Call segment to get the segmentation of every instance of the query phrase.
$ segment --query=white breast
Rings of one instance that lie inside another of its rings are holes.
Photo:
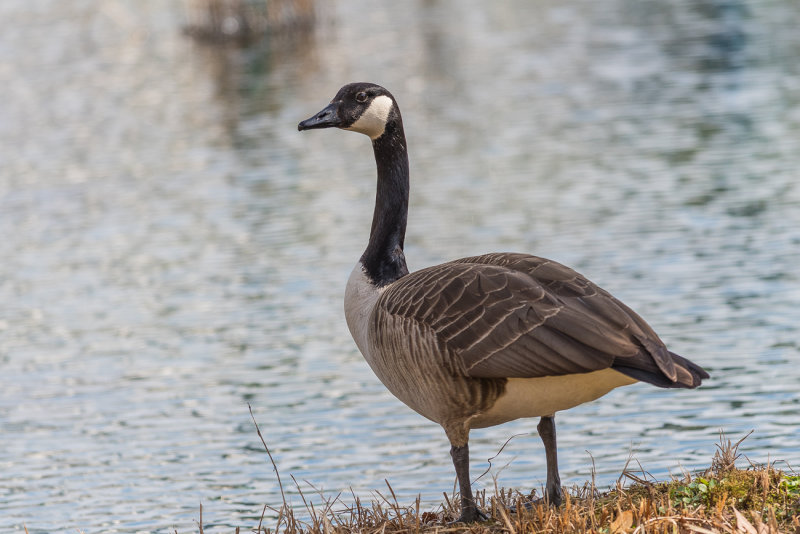
[[[370,315],[380,294],[379,290],[369,279],[366,275],[362,263],[358,262],[351,273],[346,286],[344,302],[344,308],[346,321],[352,336],[363,356],[369,361],[370,359],[367,328]]]

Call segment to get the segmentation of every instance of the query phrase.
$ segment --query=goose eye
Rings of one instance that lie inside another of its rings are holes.
[[[362,92],[364,91],[357,93],[355,99],[359,102],[364,102],[367,100],[367,96],[366,92]]]

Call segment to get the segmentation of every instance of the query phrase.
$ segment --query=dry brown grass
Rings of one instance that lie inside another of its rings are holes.
[[[615,534],[674,533],[800,534],[800,473],[779,471],[772,465],[750,465],[743,469],[735,467],[739,446],[744,438],[734,443],[721,434],[717,452],[707,471],[666,482],[649,482],[626,468],[612,491],[598,492],[591,481],[566,493],[564,504],[556,509],[540,503],[524,505],[533,495],[523,495],[516,491],[495,488],[493,496],[479,491],[476,496],[479,506],[489,517],[489,521],[471,524],[449,524],[458,514],[458,498],[445,494],[442,504],[435,510],[422,510],[419,498],[409,505],[399,503],[389,483],[385,491],[375,491],[376,499],[367,504],[354,495],[348,496],[346,505],[341,495],[326,499],[319,493],[313,497],[321,500],[317,505],[300,489],[300,485],[292,478],[304,504],[303,508],[295,511],[285,501],[278,507],[265,506],[258,526],[251,531],[258,533],[314,534],[353,533],[375,534],[458,533],[490,534],[499,533],[592,533]],[[265,522],[264,515],[268,509],[273,512],[273,518]],[[277,468],[264,442],[276,473]]]

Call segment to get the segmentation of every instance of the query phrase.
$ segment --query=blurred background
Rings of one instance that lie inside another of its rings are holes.
[[[525,251],[569,264],[643,314],[673,350],[705,366],[713,377],[698,391],[668,391],[637,384],[557,416],[562,482],[581,485],[590,478],[593,458],[599,486],[613,485],[631,454],[656,479],[709,465],[720,429],[734,440],[755,429],[740,448],[751,461],[800,465],[800,186],[800,4],[794,0],[558,0],[482,2],[478,0],[326,1],[3,0],[0,4],[0,395],[0,531],[195,532],[201,502],[206,533],[255,527],[264,505],[281,506],[279,487],[247,411],[250,402],[294,506],[303,506],[289,475],[310,495],[371,498],[389,480],[401,503],[411,504],[418,494],[431,510],[455,481],[444,432],[395,400],[374,377],[349,337],[342,312],[343,284],[367,242],[376,177],[370,143],[365,137],[331,130],[298,134],[296,123],[322,108],[347,81],[374,81],[393,91],[403,111],[411,158],[412,192],[406,254],[411,269],[488,251]],[[472,432],[472,476],[477,477],[509,437],[514,436],[476,487],[541,488],[545,474],[544,452],[532,420]]]

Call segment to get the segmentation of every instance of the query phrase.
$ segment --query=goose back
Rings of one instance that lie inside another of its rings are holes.
[[[644,367],[647,371],[656,370],[673,382],[681,378],[692,383],[691,376],[679,376],[674,361],[659,337],[641,317],[607,292],[573,270],[557,262],[525,254],[495,253],[461,259],[418,271],[387,287],[376,303],[376,316],[398,315],[426,325],[438,339],[459,357],[461,370],[465,376],[489,378],[506,377],[526,378],[590,372],[610,367],[617,363],[630,367]]]

